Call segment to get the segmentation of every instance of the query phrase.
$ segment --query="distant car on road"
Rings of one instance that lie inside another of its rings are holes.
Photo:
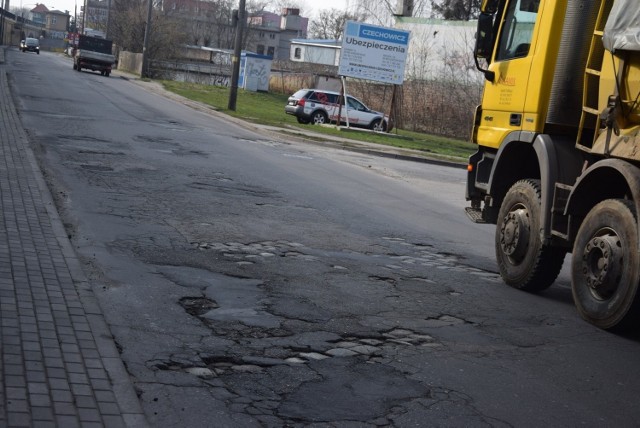
[[[39,54],[40,51],[39,40],[35,38],[27,38],[23,41],[21,41],[21,48],[22,52],[30,51]]]
[[[288,98],[285,112],[295,116],[300,124],[320,124],[337,122],[340,108],[339,102],[340,94],[336,92],[316,89],[301,89]],[[374,130],[380,132],[390,131],[393,127],[388,117],[382,113],[370,109],[362,102],[354,97],[347,95],[340,114],[340,122],[345,124],[348,119],[350,125]]]

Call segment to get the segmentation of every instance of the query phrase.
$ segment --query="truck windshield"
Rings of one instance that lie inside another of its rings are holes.
[[[537,16],[539,1],[529,0],[511,0],[505,13],[500,36],[498,50],[495,57],[498,61],[524,57],[528,55],[530,47],[533,31]]]

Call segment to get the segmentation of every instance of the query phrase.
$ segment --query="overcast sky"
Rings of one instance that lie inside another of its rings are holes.
[[[315,0],[302,0],[299,7],[302,11],[303,16],[310,17],[310,18],[320,10],[327,9],[336,9],[343,10],[347,8],[348,0],[323,0],[319,1]],[[41,3],[51,10],[59,10],[63,11],[68,10],[73,17],[75,5],[77,5],[78,15],[84,2],[83,0],[37,0],[37,3]],[[36,1],[30,3],[31,0],[23,0],[21,3],[20,0],[9,0],[12,7],[18,7],[22,6],[31,9],[35,7]]]

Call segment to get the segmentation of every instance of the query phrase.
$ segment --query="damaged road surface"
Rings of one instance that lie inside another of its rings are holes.
[[[43,56],[46,65],[34,70],[19,62],[20,57],[9,50],[6,64],[15,101],[73,244],[103,310],[150,423],[159,427],[211,426],[226,427],[336,426],[341,427],[411,426],[639,426],[640,364],[638,339],[602,332],[578,319],[565,274],[546,292],[536,296],[510,289],[498,278],[493,257],[493,226],[471,224],[463,215],[465,170],[380,158],[296,142],[229,122],[219,116],[202,113],[143,89],[135,82],[85,73],[69,79],[70,62],[63,57]]]

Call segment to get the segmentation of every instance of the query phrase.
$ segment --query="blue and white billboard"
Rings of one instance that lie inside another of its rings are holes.
[[[401,30],[348,21],[345,26],[338,73],[343,76],[352,77],[394,84],[402,84],[404,77],[404,70],[409,46],[410,32]]]

